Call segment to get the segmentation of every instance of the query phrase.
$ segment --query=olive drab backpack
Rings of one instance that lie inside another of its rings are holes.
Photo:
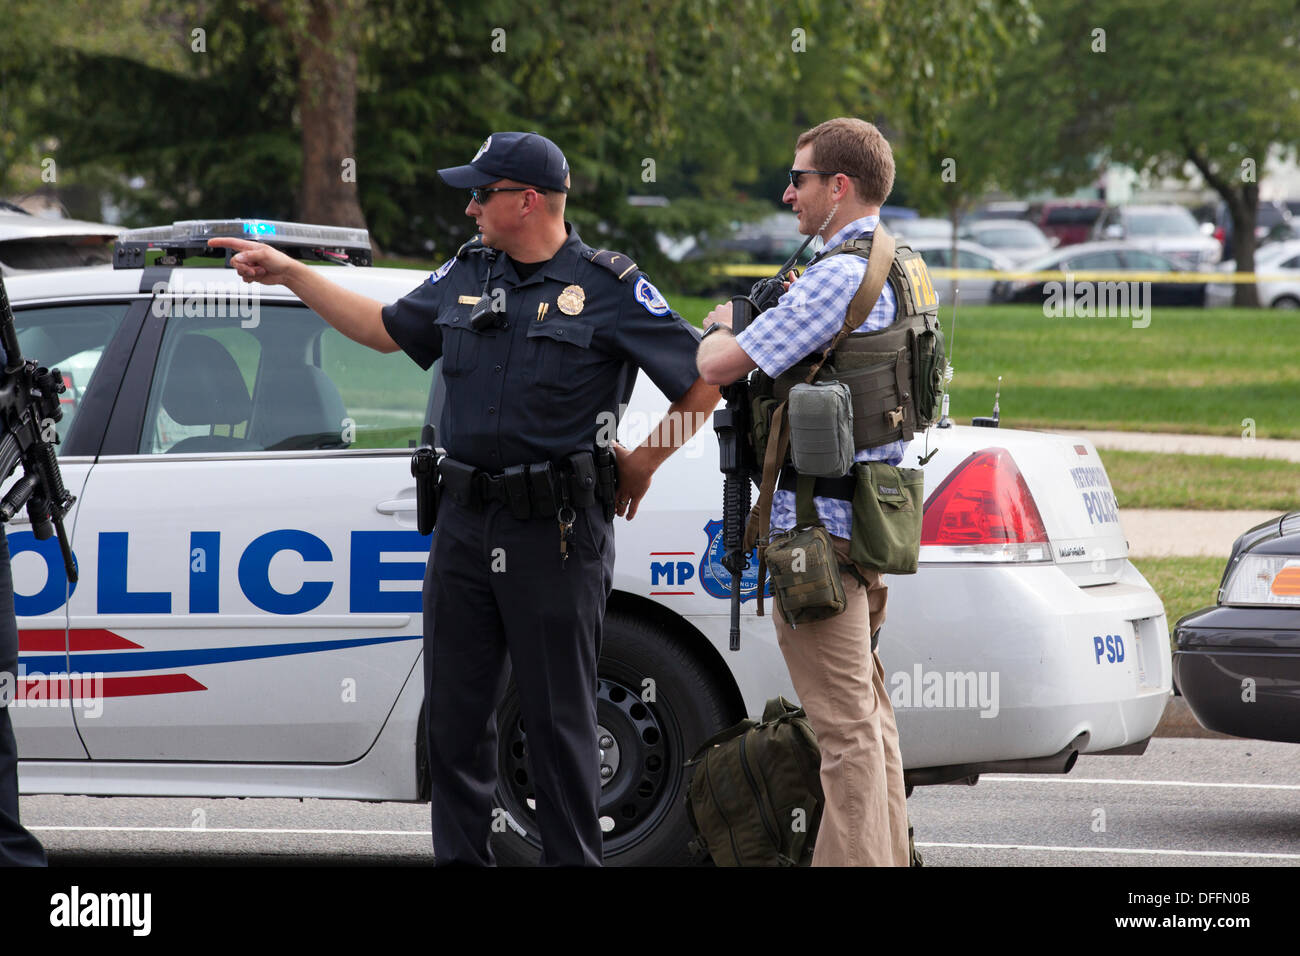
[[[746,719],[704,742],[686,766],[693,769],[686,802],[688,820],[697,835],[689,846],[697,861],[712,860],[717,866],[810,866],[825,800],[820,777],[821,756],[814,732],[802,709],[780,697],[767,701],[761,720]],[[910,866],[924,866],[909,825]]]
[[[747,719],[707,740],[686,765],[695,769],[688,788],[687,814],[698,836],[690,847],[698,859],[709,857],[719,866],[810,866],[824,801],[820,778],[820,750],[803,710],[780,697],[767,702],[761,720]]]

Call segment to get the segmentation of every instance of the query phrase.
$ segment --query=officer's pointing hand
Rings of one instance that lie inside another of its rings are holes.
[[[229,260],[242,279],[247,282],[255,281],[267,285],[286,284],[292,271],[298,264],[293,258],[265,243],[229,237],[209,239],[208,246],[240,250]]]
[[[645,457],[629,450],[616,442],[613,446],[617,460],[617,471],[618,475],[616,499],[616,513],[621,516],[625,515],[628,521],[634,519],[640,500],[648,490],[651,483],[654,467]]]

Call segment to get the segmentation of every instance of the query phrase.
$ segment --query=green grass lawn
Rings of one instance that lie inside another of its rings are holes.
[[[1164,604],[1172,639],[1173,626],[1179,618],[1201,608],[1214,605],[1217,599],[1217,590],[1227,559],[1226,553],[1223,557],[1178,557],[1137,559],[1132,562],[1160,596]]]
[[[1300,463],[1269,459],[1104,450],[1100,453],[1121,508],[1229,510],[1241,509],[1285,511],[1300,507]]]
[[[1273,310],[1195,309],[1154,309],[1147,328],[1133,328],[1129,318],[1046,318],[1039,306],[961,307],[954,337],[950,310],[943,311],[943,324],[956,374],[951,386],[951,414],[959,421],[991,413],[998,376],[1002,376],[1000,408],[1005,427],[1121,429],[1226,435],[1241,435],[1252,419],[1257,438],[1300,438],[1300,318]],[[706,299],[668,295],[669,300],[684,317],[698,325],[714,302]]]

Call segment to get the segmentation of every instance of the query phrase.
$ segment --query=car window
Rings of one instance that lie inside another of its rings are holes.
[[[1123,268],[1118,253],[1111,251],[1102,251],[1078,256],[1064,263],[1063,268],[1070,270],[1097,270]]]
[[[1282,263],[1279,268],[1288,269],[1300,269],[1300,256],[1295,256]]]
[[[419,436],[431,378],[415,364],[383,355],[345,338],[304,307],[262,305],[257,323],[242,323],[213,308],[203,316],[169,320],[160,348],[139,449],[141,454],[234,453],[352,448],[406,448]]]
[[[1084,207],[1063,206],[1050,208],[1047,213],[1046,225],[1092,225],[1098,218],[1100,211],[1097,207]]]
[[[430,386],[430,374],[400,353],[384,354],[359,344],[331,328],[326,328],[321,337],[322,368],[338,388],[355,426],[352,448],[406,448],[420,437]]]
[[[976,269],[986,270],[994,268],[992,261],[988,258],[979,254],[961,248],[958,252],[958,260],[959,268]]]
[[[1170,236],[1186,236],[1199,235],[1199,228],[1194,218],[1186,209],[1179,208],[1165,210],[1130,212],[1126,215],[1126,231],[1130,236],[1139,237]]]
[[[978,242],[991,248],[1047,248],[1051,245],[1045,238],[1033,230],[1016,228],[990,228],[976,230],[976,237]]]
[[[128,303],[83,304],[15,310],[15,325],[21,350],[25,358],[35,359],[40,365],[59,368],[66,389],[60,399],[64,415],[55,428],[61,440],[66,435],[86,394],[104,351],[120,326],[128,308]],[[60,444],[57,448],[61,454],[64,446]]]
[[[950,250],[941,248],[919,250],[920,254],[928,267],[941,268],[947,267],[950,261]]]
[[[1157,271],[1161,272],[1170,271],[1173,267],[1170,261],[1150,253],[1142,251],[1129,250],[1124,253],[1124,257],[1130,269],[1146,271]]]

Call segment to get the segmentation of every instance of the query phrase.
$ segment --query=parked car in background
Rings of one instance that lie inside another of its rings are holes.
[[[1026,221],[1003,219],[988,219],[984,220],[969,220],[963,223],[958,236],[967,239],[993,250],[1017,263],[1044,255],[1056,245],[1034,224]]]
[[[993,301],[992,294],[993,287],[1000,280],[990,277],[969,277],[958,279],[942,278],[932,273],[932,282],[942,306],[954,302],[953,292],[954,284],[959,292],[961,304],[987,304]],[[1017,267],[1012,260],[995,251],[964,239],[958,241],[957,269],[1009,271]],[[952,239],[908,239],[908,244],[921,255],[930,269],[950,268],[952,264]]]
[[[913,240],[952,240],[953,228],[950,220],[928,217],[920,217],[900,219],[889,219],[882,214],[881,221],[895,236],[914,244]]]
[[[112,240],[123,228],[109,224],[32,215],[9,203],[4,203],[0,211],[0,274],[9,275],[27,271],[108,264],[112,262]]]
[[[1187,208],[1174,204],[1110,206],[1098,219],[1092,236],[1096,240],[1122,240],[1143,249],[1169,257],[1192,269],[1213,267],[1222,257],[1222,247],[1216,239],[1203,234],[1195,219]]]
[[[1256,275],[1266,277],[1263,281],[1256,281],[1258,300],[1261,306],[1284,309],[1300,309],[1300,240],[1293,239],[1260,247],[1256,252],[1255,263]],[[1208,284],[1206,304],[1210,306],[1228,306],[1233,303],[1235,284],[1225,282]],[[1236,260],[1227,260],[1220,264],[1220,271],[1231,273],[1236,271]]]
[[[1018,267],[1023,271],[1094,272],[1118,273],[1129,272],[1171,272],[1188,271],[1187,267],[1166,256],[1151,252],[1131,244],[1106,241],[1074,245],[1055,250],[1049,254],[1022,264]],[[1151,281],[1151,306],[1203,306],[1206,298],[1206,284]],[[995,284],[991,301],[1043,303],[1046,294],[1043,283],[1052,280],[1002,280]]]
[[[1262,201],[1257,205],[1255,230],[1256,242],[1262,244],[1270,239],[1270,235],[1279,238],[1293,238],[1291,224],[1293,214],[1286,203],[1279,201]],[[1213,236],[1221,245],[1221,259],[1230,259],[1235,257],[1234,226],[1231,212],[1226,202],[1220,202],[1216,210]]]
[[[1300,511],[1293,511],[1252,528],[1236,540],[1224,571],[1215,606],[1201,609],[1180,619],[1175,626],[1173,664],[1177,688],[1199,722],[1208,729],[1240,737],[1300,743]]]
[[[1030,203],[1023,201],[993,201],[981,205],[967,217],[968,221],[978,221],[988,219],[1023,219],[1028,214]]]
[[[1056,239],[1059,246],[1077,244],[1089,241],[1096,222],[1107,206],[1103,200],[1051,200],[1031,205],[1026,218],[1037,225],[1049,239]]]

